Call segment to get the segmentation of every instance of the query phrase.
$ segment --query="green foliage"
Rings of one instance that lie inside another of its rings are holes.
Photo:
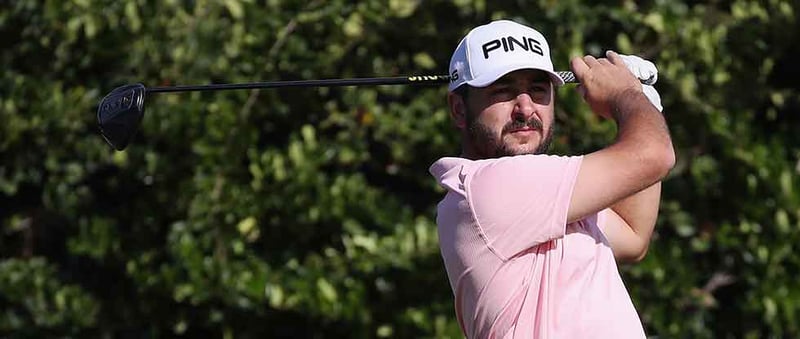
[[[98,302],[79,287],[72,285],[65,285],[60,282],[56,269],[40,258],[28,260],[7,259],[0,263],[0,289],[3,293],[5,301],[9,305],[0,316],[0,329],[7,330],[11,329],[32,334],[40,333],[50,330],[67,333],[78,333],[83,329],[96,323],[97,318]]]
[[[509,18],[533,24],[549,37],[557,69],[567,69],[570,57],[612,49],[653,59],[660,68],[659,89],[680,159],[665,185],[661,217],[647,259],[621,270],[649,333],[665,337],[799,337],[800,292],[794,279],[800,269],[800,257],[792,254],[800,240],[800,154],[798,70],[798,5],[789,1],[655,2],[507,1],[216,1],[78,0],[74,1],[16,1],[0,6],[0,58],[4,66],[0,81],[0,335],[55,336],[374,337],[461,337],[436,242],[435,206],[442,193],[426,170],[437,157],[458,154],[458,138],[446,111],[444,88],[399,86],[266,90],[150,95],[141,129],[126,152],[113,152],[98,134],[94,112],[101,97],[120,84],[142,82],[150,86],[184,84],[431,74],[443,74],[457,40],[472,27],[492,19]],[[570,154],[589,152],[609,143],[615,127],[594,117],[575,91],[566,86],[558,95],[556,152]]]

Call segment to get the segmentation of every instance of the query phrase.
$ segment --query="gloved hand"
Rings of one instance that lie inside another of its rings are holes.
[[[659,111],[663,111],[660,96],[653,85],[655,84],[658,78],[658,71],[656,67],[652,62],[635,55],[624,55],[620,54],[620,56],[627,67],[634,75],[642,81],[642,89],[644,93],[650,101]]]
[[[657,108],[659,112],[663,112],[663,108],[661,102],[660,96],[654,87],[655,86],[648,85],[644,85],[643,83],[642,88],[644,93],[652,104]]]
[[[619,54],[625,64],[630,71],[646,85],[653,85],[657,82],[658,76],[658,71],[655,65],[650,61],[635,55],[625,55]]]

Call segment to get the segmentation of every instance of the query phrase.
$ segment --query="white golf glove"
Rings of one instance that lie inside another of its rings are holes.
[[[643,92],[654,106],[661,112],[663,109],[661,102],[660,96],[653,85],[655,84],[658,78],[658,71],[655,65],[650,61],[634,55],[625,55],[619,54],[628,69],[638,78],[643,81],[642,88]]]
[[[655,86],[649,85],[644,85],[643,83],[642,88],[643,92],[653,105],[657,108],[659,112],[663,112],[663,108],[661,102],[660,96],[654,87]]]

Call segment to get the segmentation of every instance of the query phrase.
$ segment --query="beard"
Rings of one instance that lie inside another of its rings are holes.
[[[504,126],[499,137],[490,127],[483,124],[468,110],[466,115],[467,131],[469,141],[477,153],[480,158],[492,158],[528,154],[543,154],[547,152],[552,141],[553,131],[553,124],[545,131],[543,127],[543,123],[533,115],[527,120],[516,119],[511,121]],[[502,137],[511,131],[528,127],[542,132],[542,139],[538,146],[533,150],[523,150],[515,149],[501,141]]]

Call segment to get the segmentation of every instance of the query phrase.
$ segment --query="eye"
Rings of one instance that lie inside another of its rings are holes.
[[[541,84],[536,84],[532,86],[531,87],[531,91],[535,93],[538,92],[545,92],[549,89],[548,86]]]
[[[507,86],[498,86],[493,88],[490,92],[492,97],[497,98],[495,99],[505,100],[513,97],[514,95],[514,91],[511,87]]]
[[[504,86],[498,86],[494,88],[493,88],[491,92],[493,94],[499,94],[510,93],[510,87]]]

